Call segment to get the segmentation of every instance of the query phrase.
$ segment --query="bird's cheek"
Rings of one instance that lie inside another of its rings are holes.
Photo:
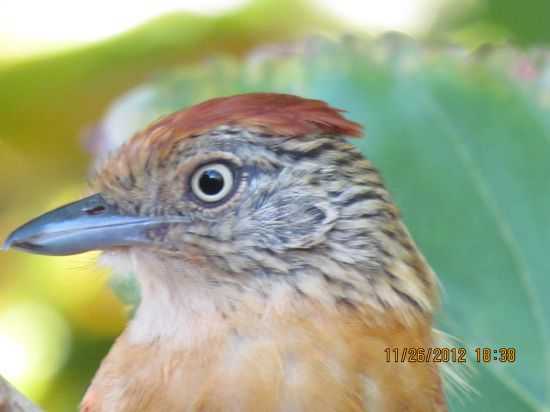
[[[154,244],[161,244],[167,241],[167,239],[170,229],[170,223],[161,223],[151,228],[146,231],[146,237]]]
[[[194,246],[190,246],[185,249],[183,253],[187,261],[192,264],[196,266],[208,266],[208,259],[205,253],[200,249]]]
[[[147,237],[149,241],[148,248],[155,249],[165,254],[172,255],[176,255],[180,258],[189,261],[198,262],[202,259],[204,260],[205,252],[198,246],[194,236],[189,234],[187,230],[189,226],[182,224],[173,224],[167,223],[153,228],[147,232]]]
[[[183,265],[187,266],[189,265],[197,267],[207,267],[211,266],[211,254],[199,247],[191,244],[164,242],[158,249],[161,254],[167,257],[173,257],[177,259],[179,265]]]

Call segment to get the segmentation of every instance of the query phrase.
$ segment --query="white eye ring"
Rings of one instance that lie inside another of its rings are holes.
[[[196,197],[205,202],[215,202],[224,198],[232,190],[234,183],[234,179],[233,174],[229,167],[222,163],[213,163],[202,166],[195,171],[191,179],[191,189]]]

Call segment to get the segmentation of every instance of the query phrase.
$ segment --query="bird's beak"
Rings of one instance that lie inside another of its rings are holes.
[[[80,253],[93,250],[101,250],[113,247],[121,246],[144,245],[152,242],[150,234],[152,230],[158,229],[167,222],[154,217],[130,216],[119,213],[114,207],[108,204],[100,194],[96,194],[66,205],[44,214],[23,225],[10,234],[2,248],[6,250],[12,247],[33,253],[49,255],[67,255]]]

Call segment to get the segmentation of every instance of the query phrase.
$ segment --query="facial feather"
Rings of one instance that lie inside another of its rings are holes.
[[[132,265],[143,290],[143,300],[122,344],[135,348],[162,340],[185,350],[184,360],[171,351],[156,361],[169,366],[179,362],[196,371],[184,382],[193,391],[170,395],[168,399],[184,398],[191,410],[260,410],[403,411],[445,411],[437,365],[387,364],[382,353],[386,347],[428,346],[434,343],[431,330],[432,314],[438,303],[437,278],[412,240],[376,168],[346,138],[360,135],[360,127],[322,102],[285,95],[253,94],[212,100],[164,118],[130,140],[99,172],[95,187],[111,202],[126,213],[178,218],[152,235],[149,247],[130,249]],[[202,166],[220,164],[231,168],[234,188],[223,201],[206,204],[193,196],[193,176]],[[183,382],[177,371],[168,369],[172,381]],[[239,382],[240,392],[227,383]]]
[[[203,279],[210,284],[249,290],[264,298],[271,296],[274,283],[281,282],[291,287],[298,299],[313,298],[335,307],[342,305],[381,311],[398,308],[404,319],[419,316],[429,316],[437,303],[437,289],[435,277],[400,220],[399,213],[375,168],[345,138],[360,134],[360,127],[323,102],[288,95],[266,94],[250,94],[212,100],[163,118],[135,136],[112,157],[98,174],[95,186],[109,200],[127,213],[143,215],[177,216],[180,221],[166,226],[166,230],[150,234],[159,260],[177,260],[170,266],[186,265],[184,273],[201,262],[207,269]],[[192,174],[199,166],[216,162],[229,163],[235,172],[234,193],[223,203],[206,205],[193,199],[189,183]]]
[[[427,348],[436,344],[432,329],[432,316],[437,303],[437,279],[402,222],[398,211],[374,166],[346,139],[360,134],[360,127],[323,102],[288,95],[255,93],[211,100],[160,119],[117,150],[99,170],[93,186],[98,193],[48,213],[22,226],[11,235],[6,244],[41,253],[66,254],[98,249],[105,251],[103,260],[122,271],[134,273],[141,287],[141,302],[131,322],[103,362],[81,406],[86,412],[210,411],[298,411],[441,412],[446,410],[438,365],[427,362],[389,362],[384,354],[388,350],[406,351],[411,348]]]

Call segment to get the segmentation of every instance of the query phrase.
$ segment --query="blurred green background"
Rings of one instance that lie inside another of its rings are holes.
[[[321,98],[348,111],[351,118],[365,124],[368,138],[357,143],[381,170],[415,238],[442,279],[444,307],[438,323],[467,347],[517,347],[519,356],[514,364],[472,364],[472,368],[455,367],[475,389],[466,394],[449,389],[452,411],[550,411],[550,265],[546,257],[550,241],[550,54],[545,47],[550,40],[550,1],[534,0],[521,3],[509,0],[275,1],[204,1],[198,6],[186,1],[98,3],[81,8],[60,0],[47,2],[42,11],[38,2],[9,0],[0,15],[0,237],[33,216],[85,194],[87,178],[96,152],[108,150],[156,117],[210,97],[246,91],[281,91]],[[95,268],[95,254],[58,258],[29,255],[12,251],[0,254],[0,373],[48,411],[74,411],[102,358],[125,324],[129,308],[108,288],[109,274]],[[127,293],[123,278],[114,278],[115,291]],[[392,30],[407,33],[409,37],[381,33]]]

